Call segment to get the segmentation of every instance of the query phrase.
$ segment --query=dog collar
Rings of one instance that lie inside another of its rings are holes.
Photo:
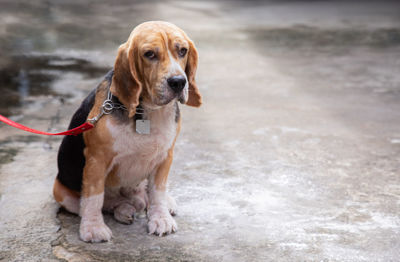
[[[86,120],[90,123],[93,124],[93,125],[97,123],[97,122],[103,115],[107,115],[112,113],[113,111],[118,109],[127,110],[125,106],[123,104],[116,102],[112,102],[113,96],[109,89],[108,91],[107,97],[104,101],[100,109],[100,113],[96,116],[93,118]]]
[[[127,111],[127,109],[124,105],[120,103],[117,97],[113,96],[109,89],[108,92],[107,97],[104,101],[102,105],[100,110],[101,110],[99,114],[93,118],[87,120],[90,124],[95,125],[102,116],[105,115],[111,114],[115,110],[122,110]],[[136,125],[136,132],[139,134],[150,134],[150,120],[147,120],[143,119],[144,112],[144,108],[143,108],[140,103],[136,108],[136,112],[134,118]],[[114,97],[116,101],[112,101]]]

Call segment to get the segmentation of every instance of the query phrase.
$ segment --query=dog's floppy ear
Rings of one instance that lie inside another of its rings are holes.
[[[136,108],[139,104],[139,99],[142,88],[140,81],[138,79],[135,60],[137,58],[137,54],[132,46],[130,48],[129,41],[120,46],[118,50],[118,54],[115,62],[114,69],[114,75],[112,81],[111,90],[112,94],[116,96],[127,109],[130,118],[134,116],[136,112]]]
[[[189,46],[188,58],[185,70],[186,75],[188,79],[189,83],[188,101],[186,103],[187,105],[195,107],[199,107],[202,103],[202,97],[197,87],[196,81],[195,80],[195,76],[197,68],[198,60],[198,54],[193,42],[189,39],[188,38]]]

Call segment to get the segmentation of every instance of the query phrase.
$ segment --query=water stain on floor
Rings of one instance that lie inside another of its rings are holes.
[[[69,57],[62,57],[51,55],[27,55],[23,56],[14,56],[9,59],[10,62],[7,65],[0,68],[0,98],[0,114],[8,116],[18,113],[18,108],[25,105],[27,97],[33,97],[41,95],[50,95],[58,98],[62,98],[66,96],[65,94],[59,94],[51,88],[52,83],[60,78],[61,74],[72,72],[82,74],[84,78],[94,78],[102,75],[109,69],[104,67],[100,67],[84,59],[73,58]]]
[[[17,136],[10,136],[9,138],[0,141],[0,167],[3,165],[13,161],[15,156],[20,152],[20,150],[31,143],[36,142],[43,141],[41,137],[34,135],[19,135]],[[47,141],[59,141],[55,138],[49,137]],[[45,142],[44,147],[46,144]]]

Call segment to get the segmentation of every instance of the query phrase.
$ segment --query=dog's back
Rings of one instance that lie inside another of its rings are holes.
[[[80,134],[76,136],[65,136],[60,146],[57,159],[58,163],[58,173],[57,178],[61,184],[77,192],[81,192],[82,184],[83,170],[85,163],[85,158],[83,152],[85,145],[83,135]],[[69,125],[69,129],[77,127],[86,122],[90,111],[92,110],[94,103],[96,94],[98,87],[96,89],[92,90],[90,94],[86,97],[78,109],[74,114]],[[113,75],[113,69],[106,74],[105,78],[100,86],[105,84],[109,86]]]

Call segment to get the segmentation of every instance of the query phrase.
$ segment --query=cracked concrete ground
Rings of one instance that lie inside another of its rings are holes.
[[[96,84],[112,65],[118,45],[125,41],[134,25],[147,20],[168,20],[183,28],[194,39],[200,54],[198,79],[205,105],[199,109],[182,107],[183,129],[176,146],[174,163],[171,171],[169,190],[179,205],[177,220],[179,232],[166,237],[149,236],[146,232],[146,219],[139,218],[130,226],[119,224],[108,215],[104,218],[115,235],[110,243],[86,244],[78,239],[79,218],[58,209],[52,197],[52,183],[56,174],[56,153],[61,139],[30,135],[0,124],[0,261],[400,261],[400,44],[400,3],[384,1],[204,1],[117,1],[112,3],[81,1],[56,2],[46,1],[5,1],[0,2],[0,77],[1,83],[0,112],[26,125],[43,130],[64,130],[72,114],[82,99]]]

